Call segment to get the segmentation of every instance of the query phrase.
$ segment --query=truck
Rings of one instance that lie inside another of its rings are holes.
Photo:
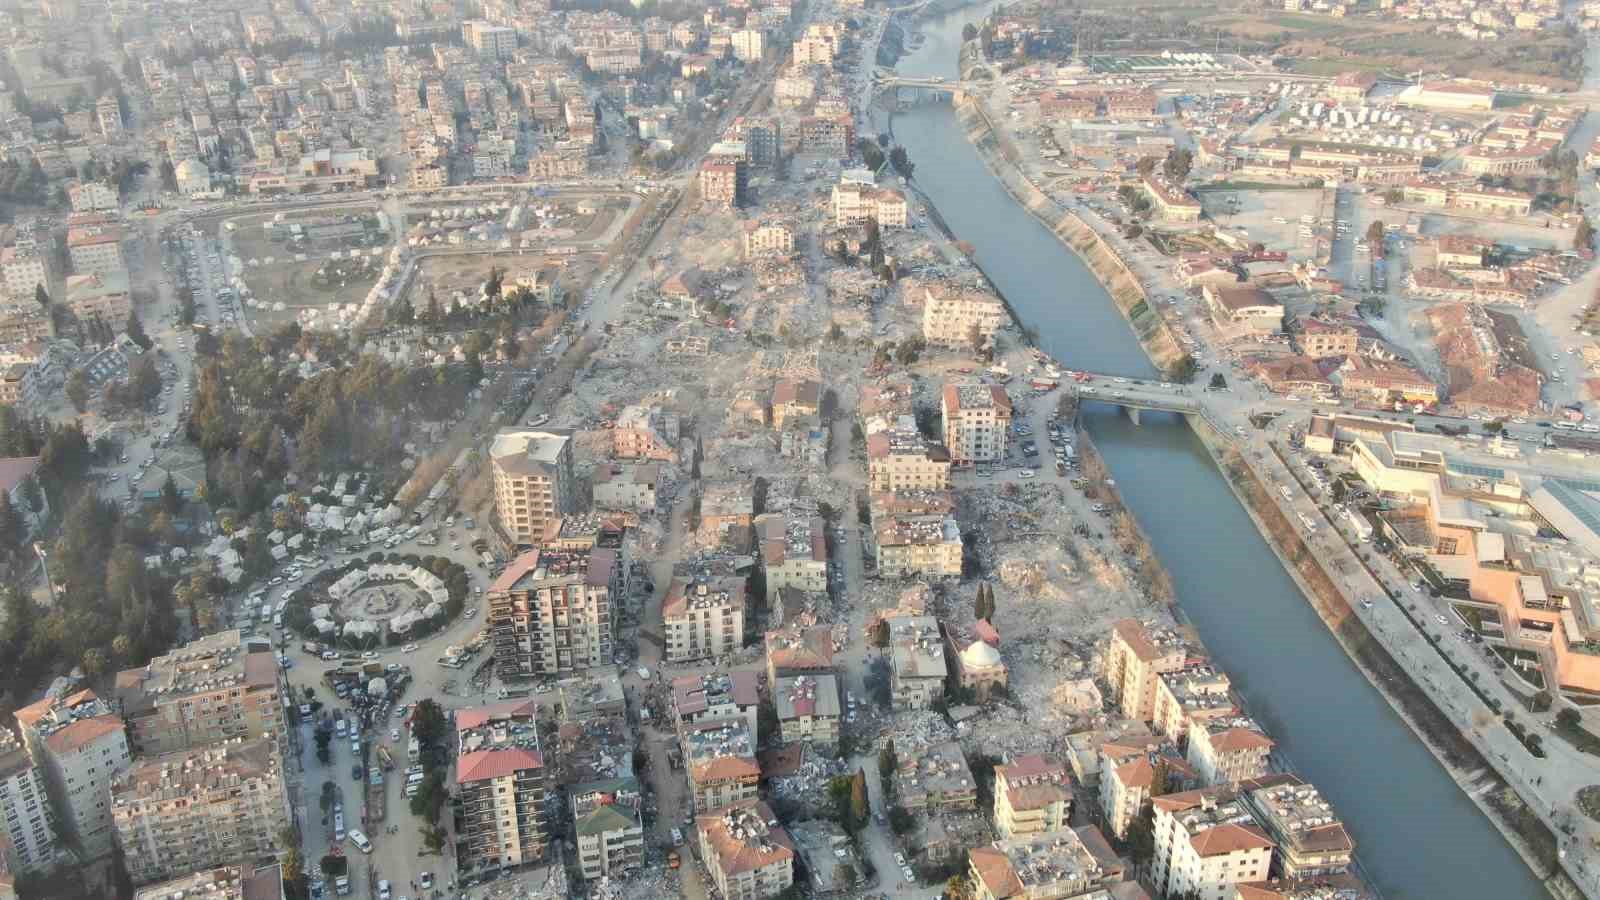
[[[1362,542],[1371,542],[1373,529],[1366,518],[1353,511],[1346,509],[1345,514],[1353,530]]]

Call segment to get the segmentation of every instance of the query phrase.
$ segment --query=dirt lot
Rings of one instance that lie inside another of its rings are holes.
[[[376,281],[383,264],[380,257],[371,260],[365,274],[348,277],[342,282],[333,279],[325,288],[316,283],[315,275],[322,266],[341,262],[348,267],[352,261],[309,261],[301,263],[276,263],[270,266],[245,267],[244,278],[254,299],[266,304],[284,303],[286,308],[282,311],[246,306],[246,311],[253,323],[270,327],[294,321],[299,310],[308,307],[324,307],[331,303],[361,303]]]

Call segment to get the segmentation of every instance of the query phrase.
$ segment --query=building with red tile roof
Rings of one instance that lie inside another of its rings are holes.
[[[696,821],[702,860],[724,900],[759,900],[779,894],[789,888],[794,879],[794,844],[769,807],[758,800],[750,799],[698,817]]]

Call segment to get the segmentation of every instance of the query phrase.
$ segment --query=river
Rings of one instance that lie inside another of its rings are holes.
[[[1108,407],[1089,405],[1084,419],[1130,507],[1173,577],[1182,609],[1286,758],[1329,799],[1355,839],[1363,868],[1388,900],[1439,898],[1501,900],[1547,896],[1543,886],[1339,647],[1234,498],[1201,443],[1180,419],[1145,413],[1140,427]],[[1009,196],[964,137],[949,106],[925,106],[894,116],[893,131],[915,165],[916,180],[958,238],[974,245],[978,260],[1027,326],[1037,329],[1042,347],[1069,367],[1141,378],[1156,373],[1110,298],[1079,259]],[[986,15],[987,3],[922,24],[925,43],[899,61],[903,75],[954,77],[962,26]]]

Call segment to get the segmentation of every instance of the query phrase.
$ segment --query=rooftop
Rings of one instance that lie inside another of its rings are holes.
[[[663,618],[672,618],[686,615],[694,611],[714,609],[742,609],[745,601],[746,579],[741,576],[674,576],[663,604]]]
[[[590,547],[564,548],[545,547],[527,551],[514,558],[490,586],[490,592],[531,591],[540,587],[542,582],[569,582],[580,578],[591,587],[608,586],[617,560],[616,550]]]
[[[1292,783],[1278,784],[1249,791],[1246,797],[1268,832],[1279,842],[1299,852],[1327,853],[1352,852],[1354,845],[1342,822],[1316,788],[1295,778]]]
[[[889,626],[894,669],[900,678],[945,678],[948,673],[937,619],[930,616],[899,616],[886,619]]]
[[[802,628],[797,626],[767,632],[765,639],[767,656],[774,671],[826,671],[832,668],[834,651],[831,629],[825,626]]]
[[[682,738],[687,767],[696,778],[748,775],[760,775],[754,760],[755,736],[751,734],[748,722],[742,718],[731,718],[684,726]],[[740,765],[718,765],[725,761],[737,761]]]
[[[710,847],[723,873],[728,876],[760,870],[775,864],[792,863],[794,848],[792,840],[767,805],[757,800],[748,800],[728,807],[714,813],[699,816],[696,821],[706,845]]]
[[[832,673],[779,678],[774,689],[774,702],[779,720],[783,721],[809,717],[838,717],[841,713],[840,697],[837,679]]]
[[[264,738],[247,741],[241,737],[202,747],[137,759],[132,767],[117,775],[111,786],[112,806],[117,807],[146,802],[183,798],[214,791],[255,792],[244,785],[263,779],[281,779],[278,755],[272,741]]]
[[[544,766],[543,754],[535,749],[528,749],[519,746],[514,747],[480,750],[467,753],[459,757],[457,764],[457,783],[462,784],[499,778],[525,771],[542,770]]]
[[[539,704],[534,698],[459,710],[455,714],[459,752],[463,757],[474,751],[512,747],[538,751],[540,746],[536,720]]]
[[[237,689],[276,688],[278,667],[272,652],[265,650],[246,652],[241,630],[234,629],[205,636],[150,661],[144,668],[121,671],[116,680],[116,698],[124,715],[133,716],[181,696]]]
[[[740,670],[731,672],[714,671],[700,675],[687,675],[674,678],[672,685],[674,707],[681,718],[688,718],[721,707],[732,705],[741,710],[759,704],[758,677],[754,671]]]
[[[568,435],[549,431],[519,430],[508,430],[498,432],[490,445],[489,454],[496,466],[513,474],[541,474],[548,475],[559,462],[563,451],[571,440]]]
[[[1100,881],[1103,873],[1098,861],[1073,830],[1064,829],[1008,840],[995,841],[990,847],[970,850],[971,867],[982,875],[985,884],[996,897],[1027,896],[1066,896],[1055,893],[1052,889],[1078,893],[1080,887]]]

